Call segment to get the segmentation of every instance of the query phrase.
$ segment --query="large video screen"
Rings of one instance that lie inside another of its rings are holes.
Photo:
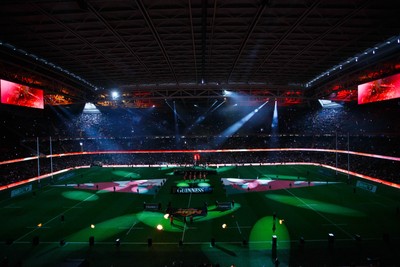
[[[382,79],[380,79],[359,85],[358,88],[358,104],[363,104],[373,102],[386,100],[400,97],[400,74],[396,74]]]
[[[43,90],[34,88],[4,80],[0,80],[1,103],[14,105],[28,107],[44,109]]]

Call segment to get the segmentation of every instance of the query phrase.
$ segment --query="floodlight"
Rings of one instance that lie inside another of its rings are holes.
[[[336,102],[330,100],[324,99],[320,99],[318,100],[322,108],[337,108],[342,107],[342,105]]]
[[[116,91],[112,91],[111,96],[112,96],[112,100],[113,98],[114,100],[118,98],[119,98],[119,93]]]
[[[227,90],[223,90],[223,96],[230,96],[234,93],[231,91]]]
[[[277,236],[276,235],[272,235],[272,248],[274,249],[275,248],[276,250],[277,244]]]
[[[83,113],[90,114],[97,114],[101,112],[97,109],[97,107],[92,103],[89,102],[85,104],[83,111]]]
[[[328,236],[328,240],[330,244],[333,244],[335,237],[336,236],[332,233],[329,233]]]

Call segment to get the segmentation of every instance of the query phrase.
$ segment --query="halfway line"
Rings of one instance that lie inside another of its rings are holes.
[[[127,232],[126,235],[129,235],[130,232],[133,228],[138,222],[138,220],[136,220],[136,217],[133,223]]]
[[[186,223],[186,219],[185,217],[184,227],[181,240],[183,242],[185,234],[186,229],[186,225],[185,221]],[[189,202],[188,201],[188,206],[187,208],[191,207],[190,206],[191,201],[192,193],[190,193]]]

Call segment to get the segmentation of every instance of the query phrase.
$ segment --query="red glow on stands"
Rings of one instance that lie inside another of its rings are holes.
[[[282,97],[279,101],[279,105],[281,106],[285,106],[301,104],[303,101],[303,99],[301,98],[303,94],[301,91],[288,91],[283,94],[283,99]]]
[[[337,93],[337,99],[339,99],[343,101],[351,101],[356,100],[357,96],[357,92],[354,90],[342,90]]]
[[[357,98],[357,92],[358,91],[349,89],[350,90],[342,90],[335,92],[334,92],[329,96],[329,100],[334,101],[355,101]]]
[[[136,97],[143,97],[151,95],[151,92],[147,91],[136,91],[132,94]]]
[[[300,104],[302,103],[302,99],[296,98],[283,98],[285,99],[281,102],[279,102],[280,107],[281,106],[285,106],[294,105]]]

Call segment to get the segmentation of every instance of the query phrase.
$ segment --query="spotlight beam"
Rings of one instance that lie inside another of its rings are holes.
[[[206,112],[205,112],[197,118],[195,122],[186,129],[186,132],[190,132],[194,127],[198,125],[203,121],[204,121],[207,116],[211,113],[213,112],[211,111],[210,113],[210,111],[214,105],[219,101],[215,100],[212,104],[207,110]]]
[[[276,129],[278,126],[278,115],[277,104],[277,100],[275,100],[274,109],[272,121],[271,127],[272,129]]]
[[[216,145],[218,146],[223,144],[227,138],[235,133],[258,112],[262,107],[268,103],[268,101],[265,102],[257,108],[255,109],[244,117],[232,125],[230,126],[221,133],[222,139],[216,141]]]
[[[170,108],[173,112],[174,113],[174,117],[176,117],[180,120],[185,123],[185,122],[179,114],[176,109],[176,105],[174,100],[173,104],[173,108],[167,101],[165,101],[166,103]]]
[[[174,100],[173,105],[174,116],[175,126],[175,135],[176,139],[175,137],[176,144],[179,144],[180,139],[179,132],[178,118],[178,114],[176,110],[176,104]]]
[[[214,112],[216,110],[225,103],[227,102],[225,100],[222,102],[210,111],[210,113]]]

